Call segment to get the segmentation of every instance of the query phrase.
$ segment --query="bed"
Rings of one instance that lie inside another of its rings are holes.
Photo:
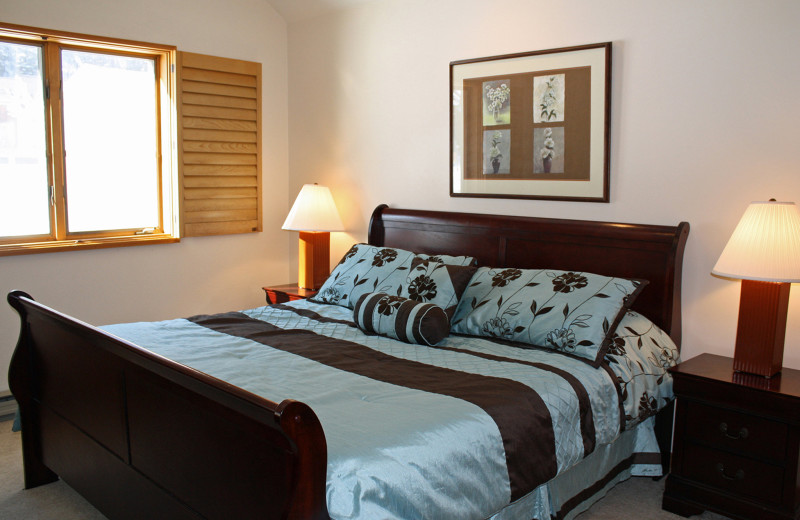
[[[617,481],[631,474],[658,475],[669,453],[673,408],[648,405],[658,400],[630,390],[618,367],[599,366],[539,349],[516,349],[516,342],[484,337],[476,347],[465,335],[452,335],[430,350],[363,332],[352,324],[352,309],[312,301],[154,324],[120,324],[99,329],[40,304],[22,291],[13,291],[7,299],[21,317],[21,334],[8,377],[20,411],[26,489],[62,478],[109,518],[278,518],[303,519],[399,517],[442,517],[436,506],[458,518],[570,518],[587,507]],[[397,248],[429,255],[470,255],[481,266],[526,269],[547,267],[648,281],[625,316],[644,315],[679,347],[681,335],[681,266],[689,225],[663,226],[396,209],[381,205],[374,211],[369,226],[368,247]],[[529,453],[499,426],[510,415],[503,402],[486,405],[504,386],[532,402],[545,395],[538,409],[550,418],[561,414],[543,392],[529,392],[538,384],[578,388],[584,379],[601,381],[608,395],[561,396],[558,407],[577,401],[576,409],[595,413],[593,423],[582,418],[570,429],[553,419],[549,435],[558,443],[557,455],[520,462],[505,452]],[[262,337],[281,353],[262,359],[264,392],[246,377],[232,384],[265,350],[233,351],[240,364],[215,373],[214,365],[204,365],[203,341],[218,341],[234,323],[252,328],[247,334],[232,333],[237,346]],[[396,362],[403,372],[423,371],[431,381],[456,373],[469,397],[423,387],[408,388],[384,373],[348,372],[339,360],[361,356],[367,350],[385,366]],[[428,446],[433,457],[459,459],[445,451],[472,428],[472,420],[490,424],[489,445],[474,444],[464,465],[482,468],[478,477],[468,476],[461,466],[434,468],[414,458]],[[412,444],[403,439],[401,449],[388,450],[367,430],[370,423],[391,424],[391,432],[403,431],[408,424],[435,423],[435,434]],[[402,485],[363,471],[386,466],[386,459],[356,460],[359,449],[392,457],[401,472],[413,467],[419,481],[400,474]],[[173,359],[182,355],[157,334],[177,323],[206,339],[177,339],[191,347],[183,363]],[[518,379],[510,382],[468,367],[449,365],[478,358],[520,370]],[[332,372],[346,372],[349,384],[327,384]],[[283,376],[293,370],[309,375],[305,385]],[[351,393],[359,413],[338,400],[345,393]],[[303,350],[323,336],[326,342],[311,355]],[[323,396],[307,391],[316,385],[336,389]],[[326,371],[311,377],[310,364],[324,365]],[[465,412],[452,423],[445,416],[457,408]],[[268,399],[257,392],[275,393],[277,388],[289,393]],[[378,512],[391,501],[401,513]],[[657,440],[657,449],[641,447],[645,439]],[[355,493],[367,499],[361,504],[347,503]],[[330,356],[329,343],[347,355]],[[301,341],[283,340],[299,329]],[[434,367],[419,369],[422,355]],[[537,382],[543,372],[550,375],[547,384]],[[473,492],[477,499],[458,510]],[[366,432],[356,443],[352,431]]]

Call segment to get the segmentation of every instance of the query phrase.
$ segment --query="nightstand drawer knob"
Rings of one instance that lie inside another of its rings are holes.
[[[727,423],[723,422],[719,424],[719,429],[722,434],[731,439],[737,440],[742,439],[746,439],[749,433],[746,427],[741,427],[738,433],[734,434],[728,433],[728,427]]]
[[[716,469],[720,474],[725,479],[733,481],[738,480],[743,480],[745,476],[745,471],[739,468],[733,476],[728,475],[725,471],[725,466],[721,463],[717,463]]]

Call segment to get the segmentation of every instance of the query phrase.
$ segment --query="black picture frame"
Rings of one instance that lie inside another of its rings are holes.
[[[475,197],[609,202],[609,139],[611,80],[611,42],[455,61],[450,63],[450,197]]]

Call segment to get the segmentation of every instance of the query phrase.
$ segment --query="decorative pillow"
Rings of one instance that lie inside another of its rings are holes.
[[[451,332],[482,336],[496,337],[551,349],[590,360],[595,366],[599,365],[608,347],[608,336],[613,333],[625,312],[647,282],[610,277],[587,273],[548,269],[536,270],[506,269],[480,267],[465,292],[453,318]]]
[[[335,304],[351,308],[364,293],[381,292],[400,296],[404,287],[411,284],[410,273],[421,261],[454,267],[467,266],[475,261],[472,257],[456,257],[445,255],[434,256],[420,255],[402,249],[371,246],[367,244],[355,244],[344,256],[312,300],[321,303]],[[435,303],[442,300],[452,306],[456,304],[457,300],[469,279],[471,271],[460,287],[453,283],[453,290],[457,290],[456,302],[450,302],[451,298],[445,292],[437,293],[438,299]],[[463,276],[464,271],[458,271],[463,275],[458,277],[458,282]],[[462,267],[474,271],[473,267]],[[421,273],[415,272],[417,276]]]
[[[421,253],[414,253],[415,256],[422,259],[431,262],[437,262],[453,266],[472,266],[477,267],[477,261],[474,257],[468,256],[435,255],[429,255]]]
[[[412,259],[410,268],[398,295],[415,301],[431,303],[443,308],[448,318],[452,318],[461,297],[477,268],[469,266],[449,265],[434,261],[430,259],[426,260],[420,255]]]
[[[609,338],[609,346],[604,359],[616,376],[619,383],[626,419],[626,430],[653,415],[673,399],[672,379],[667,370],[679,362],[679,350],[669,335],[647,318],[629,309],[621,320],[616,330]]]
[[[391,337],[407,343],[434,345],[443,340],[449,334],[449,320],[443,309],[430,303],[422,303],[397,296],[393,296],[383,293],[369,293],[361,296],[354,308],[354,320],[358,327],[365,332]]]

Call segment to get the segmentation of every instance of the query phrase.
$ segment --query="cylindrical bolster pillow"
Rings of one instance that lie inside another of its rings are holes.
[[[397,296],[393,296],[383,293],[368,293],[360,297],[354,308],[354,320],[358,327],[365,332],[391,337],[407,343],[434,345],[443,340],[449,333],[449,321],[445,312],[441,307],[428,303],[424,303]]]

